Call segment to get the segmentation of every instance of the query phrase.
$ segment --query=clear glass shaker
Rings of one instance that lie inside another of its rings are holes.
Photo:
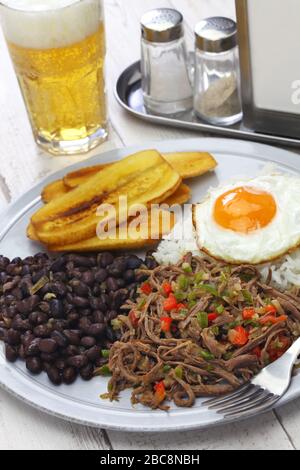
[[[143,15],[141,22],[142,32],[142,60],[141,64],[142,78],[142,86],[145,106],[148,111],[153,114],[166,115],[176,115],[193,108],[193,92],[190,80],[188,66],[188,57],[184,38],[183,21],[182,14],[175,10],[166,8],[161,8],[150,11]]]
[[[236,24],[233,20],[223,17],[212,17],[204,20],[198,23],[195,30],[196,41],[195,64],[194,101],[194,106],[195,114],[203,120],[215,125],[232,125],[242,119],[241,91],[240,80],[239,53],[237,42],[237,29]]]

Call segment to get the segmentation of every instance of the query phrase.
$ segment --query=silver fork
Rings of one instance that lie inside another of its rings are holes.
[[[203,403],[213,410],[227,418],[243,418],[270,409],[276,404],[289,388],[291,380],[293,367],[300,353],[300,337],[282,357],[262,370],[250,383],[243,386],[236,391],[225,396],[214,398]]]

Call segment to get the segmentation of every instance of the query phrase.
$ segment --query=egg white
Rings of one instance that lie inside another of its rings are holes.
[[[300,178],[281,174],[272,174],[255,177],[255,178],[236,182],[210,190],[205,199],[193,207],[193,222],[199,249],[217,259],[233,264],[247,263],[252,264],[259,264],[276,259],[300,246]],[[270,224],[263,228],[246,234],[234,232],[219,225],[214,218],[214,209],[217,199],[222,195],[231,190],[243,186],[255,188],[267,192],[273,196],[277,206],[277,212]]]

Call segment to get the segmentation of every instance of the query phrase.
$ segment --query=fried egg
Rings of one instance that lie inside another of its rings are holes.
[[[217,259],[233,264],[247,263],[252,264],[259,264],[276,259],[300,246],[300,179],[286,174],[270,174],[236,182],[210,190],[206,198],[201,202],[193,206],[193,222],[199,249]]]

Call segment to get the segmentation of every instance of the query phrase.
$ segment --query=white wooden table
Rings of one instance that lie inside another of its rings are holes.
[[[300,449],[300,400],[268,414],[242,423],[223,427],[204,432],[185,432],[168,435],[145,435],[103,431],[76,425],[49,416],[35,410],[13,398],[5,392],[0,390],[0,449],[148,449],[196,449]],[[190,48],[193,43],[193,27],[196,21],[204,17],[215,15],[235,16],[234,0],[105,0],[106,12],[108,55],[108,85],[110,124],[110,136],[108,141],[92,153],[94,154],[118,147],[133,145],[155,140],[196,137],[194,133],[145,124],[126,114],[117,104],[113,95],[113,87],[119,72],[139,57],[139,20],[143,12],[156,6],[169,6],[177,8],[184,14],[186,21],[186,33]],[[24,107],[3,38],[0,31],[0,210],[46,176],[53,172],[85,157],[64,158],[47,156],[35,146]]]

